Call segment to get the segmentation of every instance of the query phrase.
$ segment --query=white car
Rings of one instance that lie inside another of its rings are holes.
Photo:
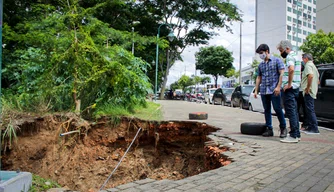
[[[212,104],[212,100],[214,92],[218,89],[216,88],[211,88],[207,90],[204,95],[204,102],[207,104]]]
[[[253,111],[264,112],[263,104],[262,103],[261,95],[262,94],[258,93],[257,98],[254,97],[255,87],[250,95],[249,100],[249,110]],[[275,112],[271,103],[271,108],[272,114],[275,114]],[[284,109],[283,108],[283,113],[285,113]]]

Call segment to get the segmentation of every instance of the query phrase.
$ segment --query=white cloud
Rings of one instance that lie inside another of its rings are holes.
[[[237,5],[237,7],[241,10],[243,14],[242,18],[244,22],[242,28],[242,67],[247,66],[247,63],[252,63],[252,58],[255,53],[255,22],[250,23],[251,20],[255,20],[255,0],[232,0],[231,2]],[[218,29],[214,30],[220,35],[218,36],[214,36],[209,42],[209,46],[223,46],[233,53],[234,60],[233,64],[236,69],[239,69],[240,37],[239,39],[240,31],[240,22],[234,22],[232,26],[233,34],[228,32],[224,29]],[[187,47],[184,51],[182,55],[183,61],[177,61],[171,69],[168,78],[167,86],[168,85],[178,80],[181,75],[185,74],[189,76],[195,74],[195,52],[199,51],[199,47]]]

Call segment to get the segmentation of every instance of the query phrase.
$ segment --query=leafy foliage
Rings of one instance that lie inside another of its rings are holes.
[[[316,64],[333,63],[334,61],[334,33],[331,32],[327,34],[324,31],[320,30],[315,34],[310,34],[310,35],[306,37],[306,42],[300,47],[303,52],[305,53],[309,53],[313,55],[314,63]]]
[[[62,7],[62,11],[56,11],[45,16],[20,23],[14,33],[8,25],[8,36],[6,40],[25,45],[11,54],[11,65],[7,65],[3,72],[10,88],[6,90],[6,94],[20,95],[23,109],[28,110],[42,100],[53,103],[51,109],[56,111],[73,109],[77,100],[81,100],[81,110],[105,103],[111,103],[128,109],[137,104],[145,104],[146,93],[152,88],[145,73],[148,67],[147,63],[136,57],[124,49],[132,37],[131,33],[124,33],[111,28],[106,24],[93,17],[91,14],[100,4],[95,7],[85,9],[79,6],[76,0],[66,7]],[[154,37],[142,37],[140,42],[144,46],[156,41]],[[161,41],[162,47],[165,47],[164,41]],[[105,46],[107,41],[110,46]]]
[[[60,188],[61,186],[57,183],[51,180],[42,178],[42,177],[33,174],[32,186],[31,187],[29,190],[29,192],[36,192],[47,191],[48,189],[55,188]]]
[[[233,69],[233,64],[232,66],[233,60],[232,53],[230,52],[222,46],[210,46],[208,47],[200,48],[200,51],[195,54],[196,60],[196,69],[198,69],[202,70],[205,74],[209,74],[213,76],[215,80],[215,84],[217,88],[217,84],[218,76],[221,75],[227,76],[227,74],[228,70]]]

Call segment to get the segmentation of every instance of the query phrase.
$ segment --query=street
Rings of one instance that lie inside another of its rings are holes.
[[[208,119],[201,121],[211,125],[222,129],[208,136],[211,140],[219,145],[228,145],[231,150],[223,154],[234,160],[231,164],[217,169],[206,172],[177,181],[165,180],[158,181],[150,179],[141,180],[115,187],[109,191],[168,191],[172,192],[185,191],[241,191],[245,192],[258,191],[295,191],[334,192],[334,131],[320,128],[320,135],[306,135],[302,133],[301,140],[298,144],[293,144],[281,143],[278,134],[278,119],[273,115],[274,137],[269,137],[242,135],[240,132],[240,124],[244,122],[264,122],[264,114],[262,114],[236,108],[225,107],[217,105],[208,105],[190,102],[166,100],[157,101],[163,106],[164,119],[170,121],[187,121],[189,112],[208,112]]]

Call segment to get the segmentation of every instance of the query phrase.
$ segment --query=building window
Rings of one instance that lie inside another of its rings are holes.
[[[297,23],[297,19],[293,18],[293,23]]]
[[[293,0],[293,4],[297,5],[297,1],[295,0]]]
[[[303,39],[303,43],[307,42],[306,41],[306,39]]]
[[[313,0],[313,4],[316,5],[316,0]]]
[[[303,22],[303,26],[305,26],[306,28],[307,24],[306,22],[305,22]]]
[[[290,31],[291,31],[291,26],[289,25],[287,25],[287,30]]]
[[[316,8],[313,8],[313,13],[316,13]]]
[[[287,18],[288,21],[291,21],[292,18],[289,16]]]
[[[308,32],[308,35],[312,34],[310,33],[312,32]]]
[[[287,2],[291,3],[291,0],[287,0]]]
[[[308,11],[312,11],[312,9],[309,5],[308,7]]]
[[[298,33],[300,33],[301,35],[302,31],[301,29],[300,29],[298,29]]]
[[[298,37],[298,42],[302,42],[302,39]]]
[[[296,14],[297,14],[297,10],[295,9],[293,9],[293,13]]]
[[[307,5],[305,4],[303,4],[303,8],[306,10],[307,9]]]
[[[291,7],[287,7],[288,12],[291,12],[292,11]]]
[[[312,3],[312,0],[308,0],[308,2]]]
[[[302,25],[302,21],[300,20],[298,20],[298,24],[301,25]]]
[[[288,40],[291,40],[291,35],[288,34],[287,37]]]
[[[312,28],[312,26],[309,22],[308,24],[308,28]]]
[[[316,30],[316,25],[313,25],[313,29]]]
[[[307,31],[303,30],[303,35],[306,35],[307,33]]]

